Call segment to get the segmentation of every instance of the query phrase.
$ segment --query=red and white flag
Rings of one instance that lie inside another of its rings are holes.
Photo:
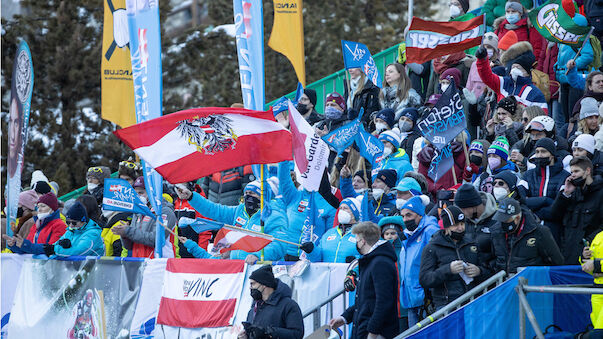
[[[216,235],[213,246],[210,252],[213,256],[218,256],[218,253],[223,253],[232,250],[241,250],[247,252],[255,252],[259,251],[272,242],[273,238],[272,236],[251,231],[238,227],[228,225],[224,225]]]
[[[233,321],[243,288],[246,265],[241,260],[188,259],[184,260],[178,259],[168,259],[164,279],[164,285],[156,323],[169,326],[190,328],[209,327],[222,327],[232,325]]]
[[[428,21],[413,17],[406,38],[406,48],[407,62],[414,63],[423,63],[436,58],[465,50],[480,44],[486,31],[485,16],[482,15],[466,21],[456,21],[442,22]]]
[[[239,108],[217,108],[210,107],[186,110],[170,114],[122,129],[115,131],[115,135],[130,147],[146,162],[171,183],[179,183],[194,180],[227,169],[245,165],[275,163],[292,159],[291,133],[275,121],[271,111],[255,111]]]
[[[329,149],[326,143],[318,136],[310,125],[289,101],[290,128],[292,135],[293,152],[297,178],[303,188],[309,191],[318,191],[324,170],[328,166]]]

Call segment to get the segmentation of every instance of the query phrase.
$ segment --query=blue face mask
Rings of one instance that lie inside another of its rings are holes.
[[[506,14],[506,18],[509,23],[513,24],[517,23],[520,19],[520,15],[517,13],[513,13],[511,14]]]
[[[328,105],[325,109],[325,116],[327,119],[331,119],[331,120],[340,118],[342,116],[343,112],[333,107],[329,106]]]

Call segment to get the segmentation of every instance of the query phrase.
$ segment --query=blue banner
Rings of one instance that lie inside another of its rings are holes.
[[[367,46],[361,43],[343,40],[342,41],[342,47],[345,69],[360,68],[373,83],[378,87],[382,88],[382,80],[380,76],[374,60]]]
[[[123,212],[129,212],[137,214],[143,214],[156,219],[156,216],[140,199],[134,189],[126,180],[117,178],[110,178],[104,180],[103,203],[103,210]]]
[[[282,96],[282,97],[276,100],[272,107],[273,111],[273,114],[276,115],[281,112],[288,110],[288,102],[291,100],[285,96]],[[304,89],[302,85],[298,82],[295,99],[296,100],[292,101],[293,106],[296,106],[299,100],[304,93]]]
[[[359,117],[351,122],[344,125],[324,136],[322,138],[327,144],[335,149],[339,156],[345,149],[352,145],[356,138],[359,132],[361,127],[361,123]]]
[[[436,183],[451,169],[454,164],[453,152],[450,145],[449,145],[440,150],[436,149],[432,158],[428,172],[428,176]]]
[[[360,155],[366,159],[372,164],[375,169],[380,161],[381,163],[384,147],[383,143],[376,137],[367,132],[361,124],[360,130],[356,137],[355,141],[360,151]]]
[[[6,231],[9,236],[13,235],[12,226],[16,224],[16,219],[18,207],[18,200],[21,189],[21,177],[24,161],[24,152],[28,134],[28,125],[34,81],[34,73],[30,49],[25,41],[21,41],[18,47],[13,66],[8,128],[7,181],[7,192],[6,196],[7,210],[7,224]]]
[[[197,234],[207,231],[216,231],[222,228],[224,224],[219,222],[207,219],[198,218],[194,219],[190,218],[182,217],[178,221],[178,226],[180,229],[189,227],[193,229]]]
[[[146,0],[126,0],[126,4],[130,41],[130,48],[134,86],[136,121],[139,123],[162,116],[162,79],[160,26],[158,1]],[[162,202],[162,188],[163,179],[154,169],[143,161],[142,162],[146,191],[153,210],[161,216]],[[157,218],[157,227],[155,247],[155,257],[160,259],[162,250],[165,240],[162,222],[164,218]]]
[[[450,85],[426,117],[417,123],[417,126],[425,138],[431,142],[437,149],[441,149],[447,145],[461,132],[466,129],[466,118],[461,97],[457,90],[453,80],[450,80]]]
[[[264,86],[264,48],[263,25],[263,5],[261,0],[233,0],[234,19],[241,88],[244,107],[248,109],[259,110],[263,110],[265,101]]]

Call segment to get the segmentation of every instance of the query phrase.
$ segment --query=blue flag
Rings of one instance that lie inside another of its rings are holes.
[[[344,125],[324,136],[322,138],[327,144],[335,149],[339,156],[346,148],[352,145],[356,137],[359,132],[361,125],[360,119],[356,119]]]
[[[360,151],[360,155],[366,159],[372,164],[373,168],[376,168],[378,164],[382,160],[383,156],[384,145],[379,139],[366,131],[363,126],[360,126],[360,130],[356,137],[355,141]]]
[[[345,67],[347,69],[356,68],[360,68],[375,85],[380,88],[382,87],[382,80],[380,76],[374,60],[367,46],[361,43],[343,40],[342,41],[342,48]]]
[[[430,166],[428,170],[428,176],[436,183],[454,166],[454,162],[453,153],[450,144],[440,150],[436,149],[432,158]]]
[[[361,206],[360,221],[371,221],[370,214],[369,199],[368,194],[368,190],[365,190],[362,201],[361,202]]]
[[[206,219],[199,218],[193,219],[191,218],[181,217],[177,224],[180,229],[189,227],[193,229],[197,234],[207,231],[215,231],[221,229],[225,224],[215,221]]]
[[[431,142],[437,149],[441,149],[447,145],[461,132],[467,128],[465,114],[461,97],[457,90],[453,80],[451,79],[451,84],[442,95],[438,101],[426,117],[417,123],[417,126],[425,138]]]
[[[282,98],[277,99],[273,105],[272,104],[273,113],[275,116],[279,113],[288,110],[288,102],[291,100],[285,96],[280,97]],[[298,81],[295,100],[291,101],[294,107],[295,106],[296,106],[299,100],[304,93],[304,89],[302,85]]]
[[[293,103],[294,105],[298,105],[297,104],[301,97],[304,93],[304,89],[302,84],[299,82],[298,82],[296,90],[296,94],[295,99]]]
[[[136,192],[126,180],[117,178],[109,178],[104,180],[103,203],[103,210],[123,212],[129,212],[137,214],[143,214],[151,217],[155,219],[156,215],[140,200]]]

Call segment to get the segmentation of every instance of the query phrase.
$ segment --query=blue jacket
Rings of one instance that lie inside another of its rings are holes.
[[[279,191],[282,197],[276,200],[282,204],[281,209],[286,210],[288,226],[284,231],[286,235],[285,240],[296,243],[301,244],[303,228],[307,215],[311,195],[314,195],[314,201],[316,205],[315,210],[317,214],[315,218],[316,223],[314,230],[314,234],[319,238],[324,234],[327,229],[332,228],[336,211],[333,207],[323,199],[319,192],[310,192],[304,189],[298,190],[291,179],[288,162],[281,162],[279,165]],[[286,254],[294,256],[298,256],[302,253],[298,246],[291,245],[286,245]]]
[[[184,243],[184,245],[190,254],[192,254],[195,258],[206,259],[219,259],[216,257],[214,257],[209,254],[206,250],[200,247],[197,243],[190,239],[186,239],[188,240]]]
[[[330,229],[322,236],[318,244],[311,253],[307,256],[310,261],[315,262],[345,263],[348,256],[358,256],[359,254],[356,247],[356,237],[351,232],[351,228],[343,235],[340,226]]]
[[[54,251],[57,256],[104,256],[104,242],[101,235],[102,229],[97,223],[90,219],[88,223],[81,228],[76,230],[67,230],[65,233],[54,246]],[[71,242],[71,248],[64,248],[57,243],[64,239],[69,239]]]
[[[351,176],[346,178],[340,177],[339,181],[340,191],[343,199],[351,197],[356,197],[360,195],[355,192],[352,184],[353,176]]]
[[[261,213],[257,212],[251,216],[248,215],[243,204],[236,206],[227,206],[211,202],[194,191],[190,204],[193,208],[206,217],[216,221],[232,225],[259,232],[261,231],[261,226],[260,219]],[[287,221],[285,212],[277,206],[271,202],[267,202],[272,212],[265,222],[264,233],[280,238],[284,236],[283,230],[287,228]],[[281,242],[273,241],[264,248],[264,259],[270,261],[280,260],[284,257],[285,249]],[[230,259],[245,259],[248,254],[252,254],[260,258],[260,252],[250,253],[238,250],[231,251]]]
[[[586,80],[587,74],[581,73],[579,75],[575,67],[568,72],[567,76],[567,80],[571,87],[572,87],[579,90],[584,91],[586,86]]]
[[[398,260],[400,276],[400,303],[405,308],[412,308],[421,306],[424,302],[424,291],[419,282],[420,266],[422,252],[424,248],[429,242],[433,234],[437,232],[439,228],[436,217],[431,216],[423,216],[415,232],[406,240],[402,241],[402,246]]]
[[[567,69],[566,66],[567,62],[576,56],[576,51],[569,45],[559,44],[559,49],[557,61],[554,67],[555,71],[556,80],[563,84],[568,84],[570,83],[565,73]],[[576,64],[577,73],[584,74],[588,74],[590,70],[590,65],[594,58],[594,53],[589,40],[584,45],[580,54],[575,60]]]
[[[395,193],[389,192],[391,193],[384,194],[380,199],[376,200],[371,200],[372,205],[374,213],[377,217],[377,220],[373,220],[371,217],[371,221],[378,223],[381,218],[385,216],[389,216],[397,212],[396,205],[396,198],[397,198]]]
[[[390,155],[382,160],[372,171],[372,180],[374,180],[380,170],[385,169],[393,169],[397,171],[397,180],[396,184],[400,182],[406,172],[412,171],[414,170],[410,161],[409,156],[403,148],[399,148],[397,152]]]

